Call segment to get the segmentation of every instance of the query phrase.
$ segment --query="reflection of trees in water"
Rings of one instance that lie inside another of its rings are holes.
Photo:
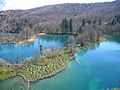
[[[31,46],[28,44],[21,45],[11,44],[7,44],[3,45],[0,45],[0,49],[1,55],[0,54],[1,58],[3,58],[9,62],[10,63],[18,63],[24,59],[24,55],[22,53],[21,55],[22,49],[24,52],[25,48],[29,48]]]
[[[42,43],[44,43],[45,46],[47,43],[47,42],[51,44],[51,43],[54,45],[49,48],[53,48],[57,49],[60,48],[64,45],[68,38],[68,35],[44,35],[46,36],[42,36],[39,38],[35,40],[37,41],[30,43],[25,43],[21,45],[14,44],[10,44],[0,45],[0,54],[1,58],[3,58],[7,61],[11,63],[21,63],[19,62],[26,58],[30,56],[30,54],[33,58],[37,58],[40,53],[40,50],[39,45]],[[43,46],[44,48],[46,47],[44,46]]]
[[[85,47],[83,46],[84,47],[80,49],[75,56],[75,61],[78,62],[76,63],[80,65],[80,61],[77,59],[80,57],[77,57],[78,55],[82,57],[84,55],[88,52],[94,50],[99,47],[100,43],[95,43],[97,44],[93,44],[90,46]]]
[[[11,48],[15,48],[16,45],[14,44],[8,44],[2,45],[1,43],[0,47],[0,51],[7,50],[8,48],[13,49]]]
[[[17,64],[23,61],[24,58],[23,55],[19,54],[11,55],[12,54],[9,54],[5,55],[4,59],[9,63],[14,64],[12,63]]]
[[[59,41],[64,43],[65,42],[66,42],[69,36],[67,35],[44,35],[46,36],[41,36],[40,38],[47,41]]]
[[[92,45],[84,48],[84,47],[80,49],[81,50],[77,53],[82,56],[88,52],[94,50],[99,47],[100,43],[95,43],[97,44],[92,44]]]
[[[116,36],[107,36],[106,38],[110,41],[115,42],[119,44],[120,44],[120,35]]]

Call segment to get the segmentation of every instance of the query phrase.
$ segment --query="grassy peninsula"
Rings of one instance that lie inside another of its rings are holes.
[[[22,76],[25,81],[28,81],[33,82],[37,80],[47,78],[52,76],[64,70],[66,67],[71,57],[73,57],[73,53],[71,53],[71,51],[67,49],[64,49],[60,51],[55,55],[53,55],[49,57],[43,57],[45,56],[35,59],[37,60],[28,60],[24,62],[21,64],[16,65],[12,64],[10,64],[10,65],[6,63],[6,64],[3,65],[3,62],[1,62],[0,69],[0,80],[2,80],[13,77],[18,76]]]
[[[74,45],[72,44],[68,45],[68,47],[61,50],[55,51],[50,52],[49,55],[44,56],[36,58],[37,59],[32,59],[32,58],[25,60],[20,64],[9,64],[3,60],[1,60],[0,65],[0,80],[2,80],[17,76],[21,76],[26,81],[34,82],[41,79],[48,78],[62,71],[66,68],[69,61],[70,60],[74,57],[74,53],[79,49],[85,48],[90,46],[96,43],[102,42],[105,41],[105,38],[100,38],[100,40],[96,42],[87,44],[88,45],[82,46],[82,47],[76,44]]]
[[[58,55],[51,57],[46,58],[48,57],[37,58],[39,59],[37,60],[35,60],[31,62],[26,63],[20,66],[19,67],[18,72],[17,70],[18,75],[22,76],[24,79],[28,81],[28,80],[31,81],[35,81],[40,79],[44,79],[45,78],[50,77],[64,70],[66,67],[68,63],[68,60],[69,62],[71,56],[72,56],[69,51],[65,50],[61,51],[60,52]]]

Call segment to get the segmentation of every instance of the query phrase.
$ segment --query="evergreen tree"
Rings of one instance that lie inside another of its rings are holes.
[[[69,24],[70,34],[72,32],[73,28],[72,23],[72,19],[70,19]]]
[[[40,46],[40,55],[43,56],[43,47],[41,43]]]
[[[87,23],[90,24],[91,24],[91,20],[88,20]]]
[[[83,32],[82,27],[79,27],[78,31],[76,31],[80,34],[84,33]]]
[[[83,19],[82,22],[82,26],[85,26],[86,22],[85,24],[85,19]]]
[[[116,15],[116,19],[117,23],[120,23],[120,15]]]
[[[62,33],[67,33],[68,32],[69,24],[68,20],[66,18],[62,20],[61,27]]]
[[[98,23],[99,23],[100,26],[102,23],[102,19],[100,18]]]
[[[111,25],[115,25],[116,24],[116,20],[114,18],[111,23]]]
[[[95,21],[94,19],[93,24],[96,24],[96,20]]]

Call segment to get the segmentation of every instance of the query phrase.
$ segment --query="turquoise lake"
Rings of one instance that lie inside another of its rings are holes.
[[[2,58],[6,60],[7,62],[14,63],[19,63],[26,58],[30,57],[34,57],[32,58],[39,56],[40,52],[40,45],[42,45],[44,49],[45,48],[62,48],[64,47],[69,36],[67,35],[43,35],[45,36],[41,36],[37,38],[34,42],[22,44],[21,45],[17,44],[8,44],[2,45],[1,43],[0,48],[0,58]]]
[[[119,87],[120,89],[120,37],[112,37],[107,39],[107,41],[96,44],[94,44],[91,46],[87,48],[84,48],[75,53],[75,60],[70,61],[68,64],[67,68],[62,72],[50,78],[42,80],[40,80],[35,83],[31,83],[30,86],[30,90],[107,90],[107,88]],[[6,80],[0,82],[0,90],[28,90],[26,89],[26,85],[25,83],[21,77],[18,77],[14,78]],[[60,45],[63,46],[64,46],[64,44]]]

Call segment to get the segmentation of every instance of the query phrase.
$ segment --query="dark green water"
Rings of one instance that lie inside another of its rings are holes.
[[[15,44],[10,44],[0,45],[0,58],[2,58],[6,60],[7,62],[14,63],[19,63],[24,59],[30,57],[37,57],[39,55],[40,51],[40,44],[42,44],[44,48],[62,48],[64,47],[66,42],[68,38],[68,36],[66,35],[43,35],[45,36],[41,36],[37,38],[34,42],[30,43],[26,43],[21,45]]]
[[[75,60],[70,61],[66,69],[62,72],[54,76],[54,77],[42,80],[39,80],[38,82],[30,84],[30,90],[106,90],[106,88],[119,87],[120,87],[120,45],[119,38],[117,38],[113,40],[112,39],[108,39],[108,41],[93,45],[91,47],[80,50],[75,54]],[[17,77],[12,79],[1,81],[0,84],[0,90],[25,90],[25,82],[19,77]],[[111,37],[114,38],[116,37]]]

